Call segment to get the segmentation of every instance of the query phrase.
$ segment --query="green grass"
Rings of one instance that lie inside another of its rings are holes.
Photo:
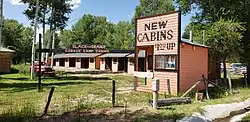
[[[42,78],[42,92],[38,92],[37,87],[37,80],[31,80],[27,72],[26,74],[20,73],[15,73],[13,74],[0,75],[0,121],[19,121],[26,120],[33,117],[41,115],[46,103],[48,94],[52,86],[56,86],[48,113],[51,115],[61,115],[67,112],[78,110],[82,111],[104,109],[112,110],[111,98],[112,84],[112,80],[116,81],[117,94],[116,95],[116,105],[123,108],[126,102],[128,108],[147,108],[147,110],[139,112],[137,111],[133,112],[131,111],[127,113],[129,117],[135,116],[135,121],[172,119],[180,118],[186,115],[190,115],[194,112],[202,112],[202,107],[206,105],[236,102],[242,101],[250,97],[250,90],[242,88],[238,89],[239,93],[234,95],[225,96],[220,96],[220,98],[214,99],[200,103],[195,103],[184,105],[177,105],[161,108],[157,111],[155,111],[148,107],[147,101],[152,98],[152,93],[130,92],[124,92],[117,90],[120,88],[133,87],[133,76],[115,75],[107,75],[98,78],[87,76],[76,77],[74,76],[52,78],[48,77]],[[14,66],[15,68],[22,69],[26,69],[30,66]],[[119,113],[115,118],[120,117],[122,113]],[[160,98],[164,98],[164,95],[160,95]]]
[[[247,115],[247,116],[243,118],[241,122],[249,122],[250,120],[250,115]]]

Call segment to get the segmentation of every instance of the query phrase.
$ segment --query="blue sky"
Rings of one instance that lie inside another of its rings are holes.
[[[105,16],[109,19],[108,20],[114,23],[116,23],[123,20],[131,20],[132,17],[136,6],[139,4],[139,0],[73,0],[72,4],[75,4],[73,11],[70,16],[70,19],[68,23],[68,30],[75,23],[77,19],[81,17],[85,14],[91,14],[99,16]],[[5,18],[9,18],[18,20],[21,23],[28,26],[30,23],[27,19],[22,13],[26,8],[26,6],[22,4],[19,3],[19,0],[4,0],[4,14]],[[182,25],[181,23],[182,30],[182,34],[186,26],[190,21],[190,14],[186,16],[182,16]]]

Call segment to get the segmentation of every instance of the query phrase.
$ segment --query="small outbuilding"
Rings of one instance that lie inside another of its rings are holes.
[[[54,66],[57,67],[64,67],[68,68],[71,67],[75,68],[90,69],[98,69],[100,68],[100,64],[99,57],[97,57],[103,53],[69,53],[67,54],[58,54],[54,56],[55,61]]]
[[[114,72],[127,72],[127,64],[128,60],[126,56],[130,54],[125,52],[126,53],[107,53],[103,55],[100,56],[101,59],[100,70],[106,70]]]
[[[15,51],[5,48],[0,48],[0,73],[10,73],[11,71],[12,57],[12,56],[14,52]]]
[[[135,58],[135,54],[133,53],[125,57],[129,58],[128,59],[127,66],[127,72],[128,74],[132,74],[134,73],[134,69],[135,65],[134,64]],[[138,59],[138,63],[139,61],[138,68],[139,66],[138,70],[141,71],[145,71],[144,62],[145,64],[145,51],[141,50],[140,52],[139,50]],[[151,70],[152,70],[152,61],[153,61],[152,58],[148,58],[148,62],[151,62],[151,63],[148,63],[148,69]]]
[[[208,75],[208,47],[204,45],[193,42],[191,38],[190,40],[185,39],[181,39],[181,16],[180,12],[169,12],[171,13],[150,16],[148,17],[136,18],[136,38],[135,45],[136,43],[135,56],[135,90],[142,91],[152,91],[152,79],[160,79],[160,92],[168,93],[170,90],[172,95],[176,95],[181,92],[185,92],[186,91],[199,80],[201,79],[203,74],[207,79]],[[140,57],[139,51],[145,50],[145,61],[144,65],[145,69],[143,73],[139,69],[141,62],[139,61]],[[148,83],[143,84],[139,84],[139,77],[148,77],[144,80]],[[204,89],[204,84],[200,84],[195,88],[198,90]]]

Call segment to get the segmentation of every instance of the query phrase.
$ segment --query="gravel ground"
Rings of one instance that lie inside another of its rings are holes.
[[[229,117],[231,112],[241,110],[250,106],[250,99],[249,99],[243,102],[228,104],[221,104],[205,106],[204,109],[204,113],[202,114],[198,113],[194,113],[192,116],[186,117],[178,121],[179,122],[207,122],[214,121],[215,119]],[[238,120],[244,117],[240,116],[237,117],[236,118],[236,115],[234,119],[234,116],[231,120],[231,121]]]

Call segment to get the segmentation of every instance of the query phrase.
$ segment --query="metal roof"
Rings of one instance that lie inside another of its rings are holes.
[[[138,57],[143,58],[145,57],[145,50],[140,50],[142,51],[139,51]],[[135,57],[135,54],[134,53],[127,56],[128,57]]]
[[[65,54],[58,54],[54,56],[55,59],[60,58],[86,58],[90,57],[91,58],[95,57],[102,54],[100,53],[69,53]]]
[[[101,56],[99,56],[103,58],[110,57],[125,57],[131,53],[107,53]]]
[[[12,53],[16,51],[5,48],[0,47],[0,52],[11,52]]]
[[[193,45],[203,47],[208,48],[210,47],[202,44],[200,44],[196,42],[192,42],[188,39],[182,39],[181,42],[182,42]]]

